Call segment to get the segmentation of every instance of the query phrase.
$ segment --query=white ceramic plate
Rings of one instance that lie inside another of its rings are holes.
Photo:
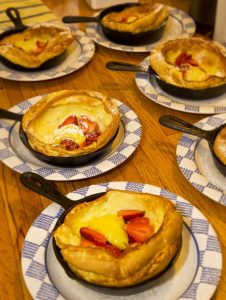
[[[198,114],[214,114],[219,113],[226,112],[226,93],[220,96],[210,99],[198,101],[196,100],[188,100],[190,99],[185,100],[171,95],[162,90],[158,85],[155,79],[150,79],[148,73],[136,73],[135,79],[137,86],[142,93],[151,100],[161,105],[175,110]],[[146,70],[148,70],[149,62],[149,56],[142,61],[140,65]]]
[[[121,116],[121,122],[119,132],[108,153],[91,163],[87,165],[71,168],[55,167],[38,160],[24,145],[21,141],[19,135],[19,122],[16,122],[0,119],[0,160],[10,168],[17,172],[21,173],[31,171],[36,173],[47,179],[52,180],[65,181],[83,179],[102,174],[118,166],[126,160],[136,149],[141,139],[142,129],[140,122],[136,114],[128,106],[117,100],[113,99],[116,103]],[[41,100],[42,96],[37,96],[21,103],[11,108],[11,111],[18,113],[22,113],[36,102]]]
[[[110,182],[83,188],[69,194],[68,197],[76,201],[84,196],[105,191],[109,189],[128,190],[160,195],[169,199],[174,203],[177,209],[183,216],[184,221],[182,249],[175,263],[162,276],[157,279],[152,281],[152,286],[148,289],[137,294],[127,296],[109,295],[103,294],[86,287],[80,284],[75,280],[69,279],[56,259],[51,248],[51,233],[57,220],[63,212],[63,208],[56,204],[52,204],[42,212],[32,225],[25,239],[22,254],[22,269],[24,278],[29,291],[34,299],[51,299],[84,300],[89,299],[96,300],[113,299],[128,300],[158,300],[162,299],[166,300],[185,299],[209,300],[213,294],[219,281],[222,267],[222,257],[220,245],[215,232],[209,222],[200,211],[184,199],[164,189],[147,184],[127,182]]]
[[[74,41],[60,59],[58,63],[47,68],[38,69],[37,71],[32,70],[24,71],[14,68],[7,66],[0,61],[0,78],[17,81],[42,81],[62,77],[71,73],[79,69],[85,65],[90,61],[93,56],[95,52],[95,46],[92,40],[88,37],[81,30],[75,31],[76,36]]]
[[[168,7],[170,12],[170,16],[162,37],[157,43],[168,40],[176,38],[180,36],[192,36],[195,32],[196,28],[194,20],[188,15],[182,11],[177,9],[173,7]],[[106,38],[102,31],[100,26],[96,23],[92,22],[93,23],[87,23],[86,28],[87,35],[94,41],[102,46],[112,49],[121,51],[132,52],[149,52],[157,42],[149,44],[142,46],[129,46],[117,44],[110,41]],[[94,15],[95,17],[98,13]]]
[[[226,205],[226,177],[217,169],[215,165],[210,151],[208,145],[207,141],[203,140],[198,137],[192,136],[188,134],[183,134],[178,143],[176,152],[177,158],[177,162],[183,174],[192,185],[202,193],[211,199],[221,204]],[[213,129],[220,126],[222,124],[226,123],[226,113],[212,116],[204,119],[195,124],[197,126],[204,129],[209,130]]]

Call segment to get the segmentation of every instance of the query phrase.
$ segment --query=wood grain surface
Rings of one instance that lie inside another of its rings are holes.
[[[142,94],[136,86],[133,73],[125,72],[114,72],[106,69],[105,64],[110,60],[118,60],[138,64],[149,54],[145,53],[129,53],[111,50],[96,44],[96,51],[92,60],[80,70],[62,78],[41,82],[18,82],[0,79],[0,107],[7,109],[31,97],[63,89],[88,89],[105,93],[122,101],[137,113],[142,124],[143,132],[141,143],[133,155],[124,163],[118,167],[102,175],[89,179],[70,182],[56,182],[57,187],[65,194],[78,188],[98,183],[113,181],[128,181],[148,183],[164,188],[183,197],[193,204],[205,215],[216,231],[222,247],[223,255],[223,269],[220,282],[212,299],[217,300],[226,299],[226,208],[203,195],[192,186],[182,174],[176,162],[176,147],[181,134],[161,126],[158,122],[160,116],[166,114],[172,114],[193,123],[207,116],[170,110],[151,101]],[[35,219],[51,202],[47,199],[30,191],[19,182],[19,174],[0,163],[0,300],[29,300],[31,297],[25,285],[21,270],[21,253],[24,239],[27,232]],[[94,13],[84,0],[42,0],[59,17],[70,14],[90,15]],[[190,0],[166,0],[161,2],[177,7],[182,10],[188,11]],[[83,24],[80,29],[85,29]]]

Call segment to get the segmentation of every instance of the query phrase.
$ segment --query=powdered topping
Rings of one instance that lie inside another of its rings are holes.
[[[67,150],[69,151],[88,146],[93,143],[97,141],[98,136],[100,136],[100,132],[98,124],[94,121],[92,121],[86,116],[82,116],[78,117],[74,115],[71,115],[64,120],[58,127],[58,128],[54,130],[51,143],[54,144],[59,144]]]
[[[70,124],[68,125],[62,126],[59,128],[55,129],[53,135],[53,139],[52,143],[59,144],[62,140],[67,139],[69,139],[79,145],[83,144],[85,142],[86,138],[81,128],[78,126],[74,124]]]

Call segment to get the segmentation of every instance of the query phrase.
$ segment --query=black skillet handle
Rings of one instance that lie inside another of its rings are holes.
[[[6,9],[6,13],[9,18],[13,23],[15,26],[17,30],[22,30],[27,28],[27,26],[23,24],[20,14],[18,9],[13,7],[10,7]]]
[[[13,120],[17,121],[21,121],[23,117],[23,115],[21,114],[14,113],[10,111],[6,110],[0,108],[0,118],[5,119]]]
[[[197,127],[183,120],[171,115],[164,115],[159,118],[159,123],[164,126],[175,130],[180,131],[196,136],[203,138],[208,140],[209,132],[200,128]]]
[[[78,23],[95,22],[99,22],[99,18],[97,17],[93,17],[77,16],[66,16],[62,18],[62,21],[65,23]]]
[[[58,191],[54,185],[49,181],[45,179],[41,176],[37,174],[30,172],[26,172],[20,175],[20,180],[23,185],[35,192],[47,198],[64,207],[66,210],[72,207],[76,202],[73,201],[68,198]]]
[[[116,61],[111,61],[106,63],[105,67],[111,70],[120,71],[126,71],[139,72],[143,72],[147,73],[147,71],[145,70],[140,66],[135,65],[128,63]]]

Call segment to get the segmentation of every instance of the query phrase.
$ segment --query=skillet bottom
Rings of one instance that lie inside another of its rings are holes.
[[[65,59],[66,55],[66,51],[59,55],[52,58],[45,62],[40,66],[36,68],[26,68],[22,66],[15,64],[5,58],[1,56],[0,55],[0,60],[2,64],[6,66],[6,67],[17,71],[28,72],[39,72],[45,70],[51,69],[56,67],[61,64],[62,64]]]
[[[218,97],[226,92],[226,84],[224,84],[220,86],[198,90],[184,88],[172,85],[165,82],[156,76],[154,75],[157,82],[157,83],[162,90],[174,96],[181,98],[192,100],[206,100],[212,98]]]

